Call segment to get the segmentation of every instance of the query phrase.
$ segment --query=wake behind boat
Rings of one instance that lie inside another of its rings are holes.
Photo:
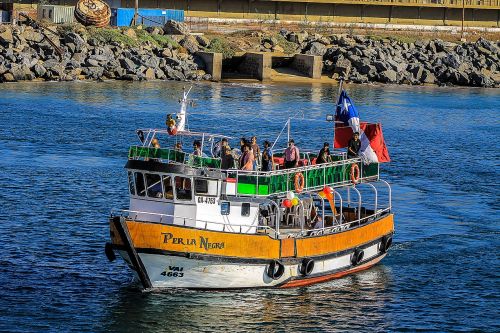
[[[128,174],[130,205],[128,210],[113,210],[109,220],[111,241],[106,244],[106,254],[111,261],[117,251],[145,287],[211,289],[280,287],[295,287],[326,281],[371,267],[383,259],[392,243],[394,228],[390,185],[379,177],[379,163],[390,161],[379,124],[360,123],[356,109],[345,92],[341,92],[335,116],[336,121],[334,140],[335,148],[347,147],[354,131],[360,133],[360,150],[358,156],[348,156],[345,151],[334,150],[322,164],[318,156],[308,152],[299,152],[294,166],[287,165],[287,155],[273,153],[271,171],[240,170],[235,163],[227,166],[221,153],[221,141],[232,141],[229,136],[186,130],[187,108],[189,103],[187,91],[181,101],[181,110],[177,116],[168,118],[164,129],[142,129],[137,131],[140,144],[131,146],[126,167]],[[181,151],[177,143],[196,139],[194,155]]]

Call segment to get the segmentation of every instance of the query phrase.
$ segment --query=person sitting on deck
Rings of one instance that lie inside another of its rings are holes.
[[[327,142],[325,142],[323,147],[319,152],[318,156],[316,160],[316,164],[319,164],[331,162],[330,150],[329,149],[329,143]]]
[[[272,171],[273,169],[273,163],[272,159],[273,157],[273,153],[270,147],[270,144],[268,140],[264,141],[264,148],[262,152],[262,158],[261,171]]]
[[[177,151],[182,152],[182,144],[181,142],[177,142],[174,147],[174,150]]]
[[[160,141],[156,138],[153,138],[151,141],[151,146],[157,149],[160,148],[161,148],[159,142]]]
[[[297,167],[299,162],[300,156],[298,147],[296,147],[293,139],[290,139],[288,144],[288,148],[286,148],[284,152],[285,162],[284,161],[286,170],[287,169],[289,168],[293,168]]]
[[[353,158],[358,157],[358,154],[361,146],[361,142],[359,138],[359,132],[355,132],[350,140],[348,144],[347,153],[347,158]]]
[[[221,168],[222,170],[226,170],[234,167],[234,160],[233,158],[231,149],[228,143],[228,142],[227,138],[223,138],[221,141]]]
[[[194,147],[193,155],[202,157],[201,144],[199,140],[195,140],[193,143],[193,149]]]

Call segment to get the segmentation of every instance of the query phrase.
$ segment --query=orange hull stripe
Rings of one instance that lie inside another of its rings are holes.
[[[297,257],[308,257],[328,254],[350,249],[369,242],[393,232],[394,228],[393,214],[391,214],[386,217],[378,221],[350,231],[319,237],[301,239],[297,239],[296,243],[297,251]]]
[[[324,255],[350,249],[377,239],[393,231],[393,216],[390,215],[380,220],[359,228],[336,234],[300,239],[287,239],[277,240],[263,234],[240,234],[203,230],[170,225],[131,221],[126,221],[134,248],[155,249],[176,252],[206,254],[239,258],[276,259],[295,256],[299,258]],[[112,239],[114,244],[123,244],[116,231],[111,228],[115,235]]]

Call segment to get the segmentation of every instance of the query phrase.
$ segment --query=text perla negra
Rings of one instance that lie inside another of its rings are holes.
[[[163,237],[163,243],[168,244],[185,245],[192,246],[196,246],[198,245],[200,249],[210,250],[211,249],[224,249],[226,243],[222,242],[210,242],[208,238],[200,236],[198,241],[194,238],[188,238],[176,237],[171,233],[162,233]]]

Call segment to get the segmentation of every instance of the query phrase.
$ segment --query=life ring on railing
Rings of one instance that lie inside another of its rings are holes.
[[[301,193],[304,188],[305,180],[304,176],[301,172],[297,172],[295,176],[294,181],[295,190],[297,193]]]
[[[284,272],[284,266],[280,261],[276,260],[273,260],[267,265],[266,270],[266,275],[272,279],[275,280],[279,279],[283,274]]]
[[[299,271],[301,275],[306,276],[310,275],[312,272],[314,268],[314,260],[313,260],[309,258],[304,258],[301,263],[299,267]]]
[[[351,166],[350,173],[350,178],[353,184],[357,184],[358,180],[359,182],[360,175],[360,171],[359,166],[355,163],[354,162]]]
[[[364,251],[361,249],[355,249],[355,250],[351,258],[351,264],[354,266],[358,265],[362,260],[364,256]]]

